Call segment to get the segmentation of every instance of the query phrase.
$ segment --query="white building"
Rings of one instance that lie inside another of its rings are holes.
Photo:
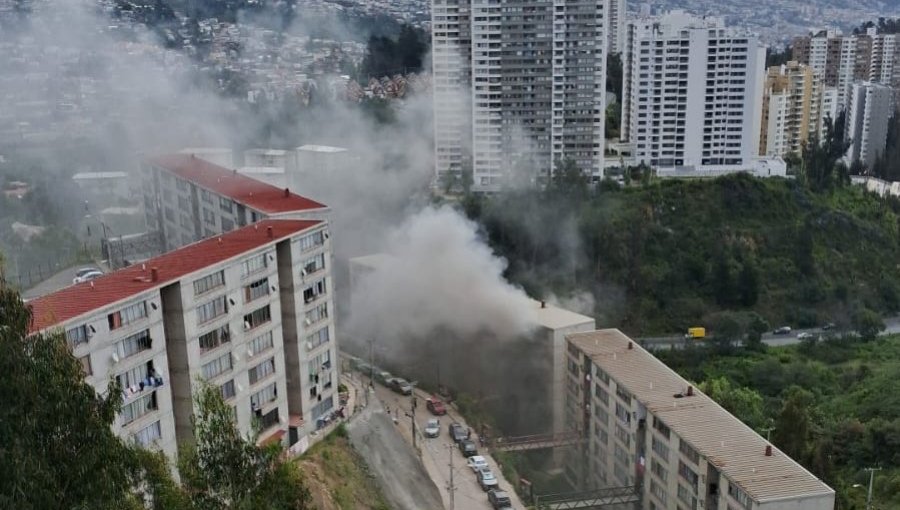
[[[173,154],[149,159],[142,163],[142,172],[146,221],[150,231],[159,233],[166,251],[267,218],[323,218],[328,210],[325,205],[290,192],[289,188],[278,188],[190,154]]]
[[[609,0],[581,0],[565,3],[543,0],[536,2],[517,1],[501,7],[489,0],[434,0],[432,8],[432,35],[434,90],[436,178],[472,168],[475,191],[497,191],[519,180],[528,181],[538,176],[547,176],[560,161],[572,158],[586,174],[598,179],[603,175],[603,161],[607,27]]]
[[[288,151],[277,149],[249,149],[244,151],[244,165],[248,167],[263,167],[286,168],[290,157]]]
[[[234,155],[233,150],[229,148],[213,147],[190,147],[181,150],[178,154],[184,154],[191,155],[217,165],[230,169],[234,167]]]
[[[673,11],[662,16],[629,22],[623,61],[623,105],[621,140],[631,143],[636,160],[650,165],[660,173],[683,172],[685,168],[700,174],[745,170],[756,158],[759,146],[764,78],[765,49],[754,34],[726,27],[720,18],[699,18],[680,11]]]
[[[677,509],[829,510],[834,508],[835,491],[724,409],[618,330],[611,329],[567,335],[567,415],[569,430],[582,436],[585,442],[567,460],[565,474],[576,487],[636,487],[640,501],[629,507],[645,510]]]
[[[849,166],[860,160],[865,168],[871,168],[875,161],[885,150],[889,120],[893,112],[893,91],[889,86],[868,82],[857,82],[852,85],[848,98],[847,115],[844,137],[850,144],[844,159]]]
[[[237,426],[246,435],[258,424],[261,442],[279,442],[286,447],[299,444],[339,402],[331,272],[332,258],[326,223],[318,220],[265,220],[233,232],[193,244],[161,256],[31,301],[34,318],[32,331],[64,330],[72,350],[84,367],[86,379],[98,392],[104,392],[110,379],[116,378],[125,389],[122,409],[113,426],[115,434],[144,446],[156,446],[174,460],[178,444],[192,439],[191,418],[195,409],[193,399],[201,380],[219,387],[226,402],[234,408]]]
[[[625,38],[627,26],[627,6],[625,0],[609,0],[608,13],[609,11],[608,26],[607,51],[610,54],[620,54],[624,51]]]

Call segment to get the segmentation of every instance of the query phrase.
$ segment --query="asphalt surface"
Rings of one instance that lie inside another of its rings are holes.
[[[376,479],[392,509],[409,510],[439,509],[443,508],[441,495],[422,465],[385,411],[378,399],[370,398],[370,403],[351,419],[347,427],[352,444],[363,457]]]
[[[809,328],[793,330],[788,334],[779,335],[771,332],[762,335],[762,342],[770,346],[782,346],[796,344],[800,343],[798,336],[804,333],[810,333],[823,336],[830,334],[839,335],[843,333],[853,333],[848,331],[842,331],[834,329],[826,331],[821,328]],[[684,346],[686,342],[682,335],[668,335],[670,336],[650,337],[645,337],[637,339],[641,344],[647,347],[658,348],[668,348],[673,347],[678,348]],[[892,317],[884,319],[886,329],[879,334],[886,335],[900,334],[900,317]]]
[[[439,488],[445,509],[462,510],[487,510],[492,508],[487,499],[487,494],[478,483],[475,473],[468,466],[458,447],[449,436],[448,429],[450,423],[456,422],[468,428],[461,416],[450,405],[447,415],[438,417],[441,429],[438,438],[423,438],[422,431],[427,421],[434,417],[425,407],[425,400],[430,395],[417,389],[415,393],[417,401],[417,409],[415,414],[417,454],[421,456],[421,461],[434,483]],[[410,396],[402,396],[381,385],[375,383],[375,394],[398,420],[396,425],[411,448],[413,419],[410,415],[412,400]],[[500,488],[509,494],[514,509],[521,510],[525,508],[511,486],[503,475],[501,469],[488,452],[479,448],[478,454],[484,457],[498,480]],[[452,506],[450,499],[450,489],[451,458],[454,489]],[[478,445],[476,433],[472,430],[472,440]]]
[[[42,281],[33,287],[22,292],[22,298],[29,300],[37,298],[57,291],[72,285],[77,270],[83,267],[97,267],[106,272],[109,270],[104,266],[96,264],[92,264],[88,262],[70,267],[59,272]]]

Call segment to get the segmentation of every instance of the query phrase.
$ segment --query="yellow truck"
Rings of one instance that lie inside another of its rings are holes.
[[[686,339],[701,340],[705,339],[706,335],[706,329],[703,327],[692,327],[687,329],[687,333],[685,336]]]

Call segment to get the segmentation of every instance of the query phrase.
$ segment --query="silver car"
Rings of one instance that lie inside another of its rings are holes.
[[[431,438],[435,438],[439,436],[440,432],[440,424],[438,419],[429,419],[426,423],[424,429],[424,433],[425,437]]]

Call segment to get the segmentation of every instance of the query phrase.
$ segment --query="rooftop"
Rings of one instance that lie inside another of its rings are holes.
[[[32,332],[40,331],[104,307],[130,298],[144,292],[162,287],[187,275],[261,247],[269,245],[302,231],[323,224],[318,220],[264,220],[257,223],[223,235],[206,239],[148,260],[142,264],[137,264],[99,277],[89,282],[74,285],[30,301],[33,312]],[[158,281],[151,280],[151,270],[158,267]],[[267,234],[271,226],[272,238]]]
[[[108,179],[127,178],[128,174],[125,172],[81,172],[73,175],[73,180]]]
[[[315,145],[307,144],[309,145],[304,145],[297,148],[298,151],[318,152],[329,153],[334,153],[347,152],[347,149],[345,148],[331,146],[319,145]]]
[[[567,339],[591,358],[593,362],[623,386],[654,415],[661,419],[676,434],[685,440],[730,480],[736,483],[756,501],[760,502],[799,497],[834,495],[833,490],[788,456],[773,446],[771,456],[765,456],[766,447],[770,443],[704,394],[695,389],[691,397],[675,398],[675,394],[682,394],[691,384],[616,328],[568,335]]]
[[[287,188],[283,190],[194,156],[187,154],[171,154],[149,159],[148,162],[194,184],[231,199],[248,207],[266,214],[273,214],[321,209],[327,209],[326,205],[290,192]]]
[[[589,323],[594,324],[594,319],[590,317],[555,306],[549,303],[542,307],[542,301],[530,300],[531,304],[535,311],[535,318],[539,325],[549,329],[557,329]]]

